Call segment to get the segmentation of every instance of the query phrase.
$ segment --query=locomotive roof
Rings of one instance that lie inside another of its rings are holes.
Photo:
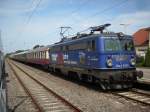
[[[48,47],[50,47],[57,46],[65,44],[70,44],[74,42],[78,42],[78,41],[91,39],[94,38],[92,39],[99,37],[103,38],[107,38],[112,37],[113,38],[114,37],[118,37],[119,38],[117,33],[111,32],[105,32],[101,34],[96,34],[88,35],[83,37],[75,38],[76,39],[68,38],[67,40],[60,42],[54,44]],[[131,39],[132,37],[133,36],[122,34],[124,35],[126,39]]]

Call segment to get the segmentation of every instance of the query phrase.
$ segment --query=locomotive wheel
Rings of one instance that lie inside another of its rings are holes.
[[[78,74],[78,80],[81,81],[82,81],[82,74]]]
[[[99,81],[99,84],[103,91],[104,90],[105,91],[106,90],[110,90],[111,88],[109,83],[105,82],[103,82]]]
[[[87,77],[87,81],[90,83],[94,82],[93,81],[93,76],[88,75]]]
[[[103,89],[101,90],[106,90],[106,86],[104,84],[100,83],[99,83],[101,88]]]

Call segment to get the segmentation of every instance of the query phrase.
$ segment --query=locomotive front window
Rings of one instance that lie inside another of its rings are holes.
[[[134,45],[132,40],[127,39],[125,40],[121,40],[122,49],[126,51],[133,51],[134,49]]]
[[[120,39],[122,40],[118,39],[108,38],[110,39],[105,39],[104,45],[105,51],[133,51],[134,49],[134,45],[132,40],[130,39]]]
[[[119,39],[106,39],[105,42],[105,51],[120,51],[121,49],[120,43]]]

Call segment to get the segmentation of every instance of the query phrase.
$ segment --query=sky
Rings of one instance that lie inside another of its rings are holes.
[[[3,42],[3,46],[5,53],[13,52],[17,50],[21,50],[30,49],[37,44],[42,45],[49,45],[58,42],[61,38],[59,34],[61,26],[70,26],[69,34],[74,34],[90,27],[93,26],[101,25],[106,23],[110,23],[112,25],[106,30],[117,32],[123,32],[127,34],[133,35],[136,31],[142,28],[150,27],[150,0],[0,0],[0,27],[2,40]],[[126,25],[119,25],[124,24]]]

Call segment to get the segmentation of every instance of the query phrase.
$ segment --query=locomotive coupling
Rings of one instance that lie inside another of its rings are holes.
[[[136,71],[136,75],[138,78],[142,78],[143,76],[143,72],[141,71]]]

